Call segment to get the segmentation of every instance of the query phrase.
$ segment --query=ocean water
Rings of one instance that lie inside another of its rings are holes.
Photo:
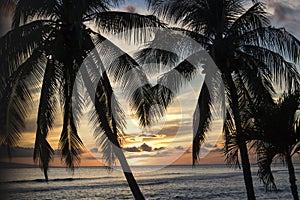
[[[103,167],[82,167],[75,170],[74,175],[63,168],[51,168],[49,172],[49,177],[50,181],[46,183],[43,178],[43,174],[38,168],[24,168],[6,169],[4,175],[0,179],[0,186],[2,191],[7,193],[6,199],[104,199],[133,199],[131,192],[121,171],[115,170],[110,173]],[[246,199],[246,193],[241,170],[236,170],[225,165],[204,165],[193,168],[190,166],[171,166],[156,170],[151,167],[144,167],[143,169],[151,169],[151,172],[139,173],[134,174],[146,199],[213,199],[217,200]],[[278,192],[265,192],[265,188],[256,175],[257,167],[252,166],[253,178],[257,199],[292,199],[289,186],[287,169],[281,165],[273,166],[274,175],[277,181]],[[299,177],[300,173],[300,166],[296,165],[296,176]]]

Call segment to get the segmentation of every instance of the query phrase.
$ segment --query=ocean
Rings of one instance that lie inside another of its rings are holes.
[[[131,192],[121,171],[115,170],[109,173],[104,167],[82,167],[75,169],[74,174],[63,168],[51,168],[49,172],[49,181],[47,184],[43,178],[43,173],[37,168],[14,168],[5,170],[5,175],[0,178],[1,193],[6,192],[6,199],[99,199],[133,199]],[[135,167],[135,169],[147,171],[143,173],[135,173],[135,176],[146,199],[200,199],[229,200],[234,199],[238,200],[242,199],[246,199],[246,193],[244,185],[242,171],[231,168],[225,165],[202,165],[197,167],[185,166],[169,166],[164,168],[146,167]],[[257,199],[292,199],[289,186],[288,177],[288,173],[285,167],[281,165],[277,165],[273,167],[274,175],[277,181],[278,192],[266,192],[264,187],[257,177],[257,166],[252,166],[254,185]],[[300,165],[295,165],[297,178],[300,174]]]

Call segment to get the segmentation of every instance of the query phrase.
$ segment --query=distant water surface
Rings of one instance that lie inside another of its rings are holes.
[[[74,174],[69,172],[64,168],[51,168],[49,172],[49,184],[44,181],[42,172],[36,168],[17,168],[5,170],[5,175],[0,178],[0,188],[7,193],[7,199],[91,199],[133,199],[132,195],[125,179],[121,171],[115,170],[110,173],[103,167],[82,167],[75,170]],[[152,169],[156,167],[136,167],[136,169],[148,171],[144,173],[135,173],[135,176],[147,200],[148,199],[213,199],[217,200],[246,199],[246,194],[241,170],[237,170],[230,168],[225,165],[203,165],[192,168],[191,166],[170,166],[162,169],[158,167],[156,171]],[[257,199],[292,199],[289,186],[287,169],[281,165],[277,165],[273,167],[274,175],[277,181],[278,192],[266,192],[264,187],[257,177],[257,167],[253,166],[253,178]],[[300,173],[300,165],[296,165],[296,176],[299,177]],[[300,182],[297,183],[300,187]]]

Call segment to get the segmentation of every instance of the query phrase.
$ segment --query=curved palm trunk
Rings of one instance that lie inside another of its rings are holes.
[[[298,192],[296,182],[295,172],[294,167],[292,161],[291,155],[288,153],[286,153],[285,158],[288,168],[289,174],[289,179],[291,191],[293,196],[294,200],[299,200]]]
[[[121,165],[123,173],[124,173],[125,177],[130,188],[135,199],[141,200],[145,199],[132,173],[125,156],[124,153],[120,147],[118,140],[115,141],[114,152],[118,159]],[[87,70],[85,67],[82,67],[81,70],[82,76],[88,92],[90,96],[93,96],[95,93],[94,87],[92,82],[90,78],[89,77]],[[114,135],[111,129],[109,129],[110,135]]]
[[[255,200],[255,196],[252,177],[251,172],[251,168],[248,153],[248,151],[245,140],[243,140],[243,130],[242,130],[240,114],[237,90],[235,85],[231,76],[231,74],[227,73],[225,75],[225,80],[228,87],[230,91],[231,107],[233,111],[234,119],[235,124],[237,133],[237,138],[239,145],[240,155],[242,163],[242,165],[244,180],[247,192],[247,196],[248,200]]]
[[[135,199],[139,200],[143,200],[145,199],[137,183],[129,166],[125,156],[124,153],[121,148],[116,147],[115,146],[114,151],[120,163],[124,174],[130,188],[132,192]]]

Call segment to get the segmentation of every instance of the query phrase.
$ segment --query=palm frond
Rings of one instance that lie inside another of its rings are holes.
[[[264,103],[272,103],[273,101],[272,95],[276,93],[273,87],[271,78],[268,70],[265,69],[263,64],[255,62],[255,60],[253,61],[250,57],[250,59],[241,55],[242,58],[245,58],[245,62],[241,63],[242,66],[243,64],[243,69],[241,69],[237,76],[239,80],[240,85],[239,89],[241,101],[239,102],[245,102],[245,100],[253,102],[253,106],[258,105]]]
[[[130,76],[135,74],[136,71],[140,77],[141,81],[144,81],[141,83],[146,83],[148,82],[146,76],[139,68],[140,68],[138,63],[128,54],[119,48],[119,47],[103,36],[99,34],[95,33],[97,37],[96,42],[97,46],[96,47],[99,54],[101,58],[101,62],[103,63],[103,67],[102,72],[107,71],[108,75],[112,78],[112,81],[117,82],[119,83],[117,84],[123,88],[126,88],[126,86],[131,79]]]
[[[25,24],[29,21],[35,18],[41,19],[41,18],[54,20],[58,18],[59,16],[59,12],[60,6],[57,0],[32,0],[29,5],[29,3],[25,0],[18,0],[14,13],[12,26],[13,30],[21,25],[21,23]]]
[[[129,100],[130,105],[135,113],[139,121],[139,126],[144,127],[150,126],[156,122],[162,117],[164,113],[164,109],[161,108],[163,107],[158,106],[156,90],[155,92],[154,88],[150,84],[146,84],[137,88],[133,91],[131,91],[130,96],[127,97]]]
[[[198,43],[190,37],[182,34],[182,30],[180,31],[176,31],[169,29],[160,29],[156,31],[155,36],[152,41],[147,44],[143,49],[137,52],[134,56],[137,61],[141,66],[145,66],[145,70],[150,73],[155,72],[155,73],[168,70],[173,68],[177,66],[181,61],[182,63],[186,59],[199,62],[199,61],[203,61],[203,57],[206,58],[205,56],[199,54],[203,51],[203,47]],[[199,55],[199,58],[197,59],[195,54]],[[192,57],[194,56],[193,60],[188,57]]]
[[[145,41],[150,38],[152,34],[153,28],[161,27],[165,25],[159,21],[155,16],[149,15],[142,15],[134,13],[130,13],[114,11],[106,11],[108,12],[97,13],[95,16],[95,23],[98,28],[100,32],[104,33],[115,34],[121,38],[123,38],[130,42],[132,41],[136,43],[141,41]]]
[[[292,62],[296,64],[299,63],[300,53],[300,41],[294,36],[288,32],[283,28],[280,29],[271,27],[262,27],[264,28],[260,28],[244,33],[239,39],[239,43],[242,45],[252,45],[260,47],[263,47],[281,55],[281,56],[285,57]]]
[[[1,85],[1,91],[0,98],[1,106],[0,104],[1,116],[0,121],[1,126],[0,139],[0,143],[8,146],[9,148],[17,145],[21,137],[21,133],[25,126],[25,121],[30,112],[33,105],[30,88],[34,87],[39,83],[42,64],[43,62],[43,55],[41,50],[35,50],[29,59],[27,59],[8,79],[3,79],[3,85]]]
[[[155,14],[161,17],[165,20],[168,20],[168,22],[172,22],[177,23],[179,20],[184,19],[188,12],[189,13],[190,13],[198,8],[199,9],[203,8],[203,2],[199,3],[195,1],[191,1],[185,2],[177,0],[156,0],[152,1],[148,1],[149,3],[149,7],[153,12]]]
[[[81,7],[80,7],[85,16],[84,15],[85,20],[89,21],[93,19],[93,16],[97,13],[106,12],[110,10],[111,10],[111,8],[119,7],[124,1],[125,0],[115,0],[105,1],[91,0],[87,0],[83,2],[79,2],[82,4]]]
[[[92,70],[88,68],[93,64],[93,62],[87,63],[89,61],[85,59],[84,66],[81,67],[80,72],[82,76],[89,98],[93,98],[91,100],[94,104],[95,109],[90,115],[90,120],[92,123],[94,131],[94,137],[96,138],[96,142],[101,151],[103,155],[103,159],[108,166],[114,166],[116,158],[113,149],[114,144],[110,141],[115,141],[108,137],[114,137],[118,133],[114,133],[111,128],[111,124],[107,116],[107,98],[103,92],[101,95],[99,90],[96,94],[96,88],[98,90],[102,89],[101,86],[102,81],[100,81],[96,78],[94,80]],[[97,85],[94,83],[98,81]],[[101,97],[102,94],[102,99]]]
[[[74,121],[76,127],[79,127],[80,123],[80,121],[83,115],[83,111],[85,107],[86,103],[86,95],[83,91],[82,93],[84,85],[83,80],[80,73],[77,74],[76,82],[74,83],[74,87],[72,97],[72,105]]]
[[[124,113],[113,113],[112,106],[118,106],[116,99],[112,103],[111,99],[115,99],[111,89],[107,86],[108,82],[105,83],[103,78],[100,78],[99,83],[96,90],[95,103],[95,111],[91,114],[91,119],[95,128],[94,136],[95,136],[97,143],[101,150],[103,154],[103,158],[105,162],[110,167],[114,165],[116,157],[115,153],[114,148],[121,148],[122,143],[124,134],[123,127],[117,126],[115,115],[124,120]],[[111,104],[114,103],[114,105]],[[121,109],[118,110],[121,111]]]
[[[226,117],[223,128],[225,144],[224,145],[224,153],[226,156],[225,160],[228,165],[232,165],[240,168],[239,155],[239,150],[236,132],[236,130],[233,119],[232,114],[227,109]]]
[[[171,51],[168,49],[163,49],[159,48],[156,46],[151,45],[151,46],[144,48],[136,53],[135,53],[134,57],[137,62],[138,62],[140,66],[146,66],[145,71],[151,73],[156,73],[161,71],[161,64],[162,64],[164,68],[171,68],[176,65],[179,61],[179,56],[175,53]],[[160,44],[162,43],[157,43]]]
[[[195,54],[189,57],[178,64],[177,66],[161,75],[158,79],[157,81],[157,85],[153,88],[157,95],[158,99],[158,103],[163,106],[165,110],[167,109],[168,105],[172,102],[173,98],[177,95],[184,85],[188,84],[196,75],[199,75],[201,61],[204,59],[200,52],[197,54]],[[193,61],[197,61],[195,60],[196,58],[198,63],[190,63]]]
[[[47,173],[52,156],[54,152],[47,140],[47,135],[48,137],[49,130],[53,128],[53,125],[56,114],[57,101],[56,96],[58,92],[58,81],[61,75],[58,68],[55,64],[54,60],[48,58],[46,68],[44,74],[38,111],[37,126],[36,136],[33,157],[35,162],[38,162],[39,166],[44,172],[45,177],[48,182],[48,177]]]
[[[271,170],[271,164],[274,158],[278,153],[277,149],[274,147],[270,145],[265,145],[265,146],[258,149],[257,153],[258,165],[259,169],[258,172],[258,176],[265,186],[266,191],[271,190],[277,190],[277,188],[275,184],[275,180]]]
[[[90,120],[93,124],[94,130],[94,135],[96,139],[97,143],[103,154],[103,158],[105,162],[108,166],[112,166],[115,162],[116,155],[114,149],[116,147],[120,147],[122,143],[124,134],[123,130],[126,125],[125,117],[124,113],[117,100],[115,95],[113,93],[112,86],[110,85],[110,81],[104,69],[102,60],[99,56],[98,51],[91,51],[89,56],[85,60],[82,67],[80,68],[80,72],[88,94],[94,104],[95,110],[91,114]],[[89,49],[94,49],[91,42]]]
[[[200,32],[204,32],[205,35],[215,34],[217,30],[221,27],[228,29],[231,25],[233,21],[238,15],[242,14],[244,10],[242,1],[233,1],[229,0],[220,2],[221,1],[213,0],[209,1],[203,0],[200,1],[194,0],[186,2],[178,0],[167,0],[163,1],[159,0],[155,1],[149,1],[149,6],[152,11],[159,16],[173,23],[182,25],[187,27],[194,31]]]
[[[228,34],[233,36],[234,37],[239,36],[250,30],[254,30],[260,28],[265,27],[270,25],[270,22],[267,16],[267,12],[265,11],[265,7],[263,3],[259,2],[260,3],[256,3],[251,7],[243,14],[238,18],[237,18],[228,31]]]
[[[66,60],[64,67],[63,76],[64,78],[62,84],[62,90],[61,101],[63,104],[63,126],[59,143],[59,148],[61,151],[63,159],[68,168],[69,168],[73,171],[76,164],[78,164],[80,160],[80,154],[84,147],[82,142],[78,134],[75,120],[74,116],[72,98],[75,83],[75,79],[78,69],[77,64],[69,62],[71,60]]]
[[[299,153],[300,149],[300,141],[296,143],[293,147],[291,151],[291,156],[293,156],[297,153]]]
[[[69,168],[73,171],[76,164],[80,163],[80,155],[83,149],[84,149],[83,144],[78,134],[72,111],[69,111],[65,108],[69,106],[65,106],[64,121],[63,129],[61,135],[59,143],[59,147],[61,151],[62,157],[64,161],[68,168]],[[65,113],[68,112],[68,114]]]
[[[212,41],[211,38],[208,37],[202,34],[198,33],[194,31],[189,31],[191,30],[175,27],[170,27],[170,29],[181,33],[182,34],[191,38],[197,42],[203,47],[208,50],[211,48]]]
[[[86,1],[82,3],[85,3],[81,9],[82,9],[85,16],[84,15],[84,19],[88,20],[89,21],[94,14],[97,13],[104,12],[108,11],[110,6],[109,3],[111,2],[106,1],[90,0],[86,0]]]
[[[258,60],[256,61],[264,64],[265,68],[264,70],[268,70],[274,81],[274,82],[282,88],[286,88],[289,91],[293,90],[297,90],[299,88],[300,80],[300,76],[296,67],[296,65],[290,62],[286,61],[284,57],[279,54],[272,51],[268,49],[251,45],[246,45],[242,47],[244,52],[249,55],[248,56],[248,57],[252,56],[254,60]],[[263,69],[262,67],[259,69]]]
[[[154,94],[148,79],[146,75],[139,65],[134,59],[124,52],[114,44],[99,34],[97,34],[98,40],[97,42],[102,42],[97,46],[99,50],[100,55],[105,55],[101,57],[101,62],[103,62],[103,67],[107,66],[107,71],[113,81],[117,82],[119,86],[123,89],[123,93],[128,101],[133,112],[138,119],[141,126],[148,126],[152,124],[158,120],[162,116],[162,112],[159,106],[155,106],[157,103],[153,96]],[[152,109],[152,112],[149,110]]]
[[[208,87],[206,83],[204,82],[201,89],[199,96],[197,105],[193,118],[193,133],[194,137],[193,142],[193,149],[192,147],[193,153],[193,165],[195,165],[199,159],[200,148],[203,143],[204,143],[206,136],[207,131],[208,131],[212,116],[211,115],[211,99]]]
[[[0,61],[1,59],[0,68],[2,77],[8,77],[31,55],[33,50],[38,47],[42,45],[44,35],[45,35],[51,31],[51,22],[45,21],[35,21],[25,25],[19,28],[17,28],[9,32],[0,39]]]

